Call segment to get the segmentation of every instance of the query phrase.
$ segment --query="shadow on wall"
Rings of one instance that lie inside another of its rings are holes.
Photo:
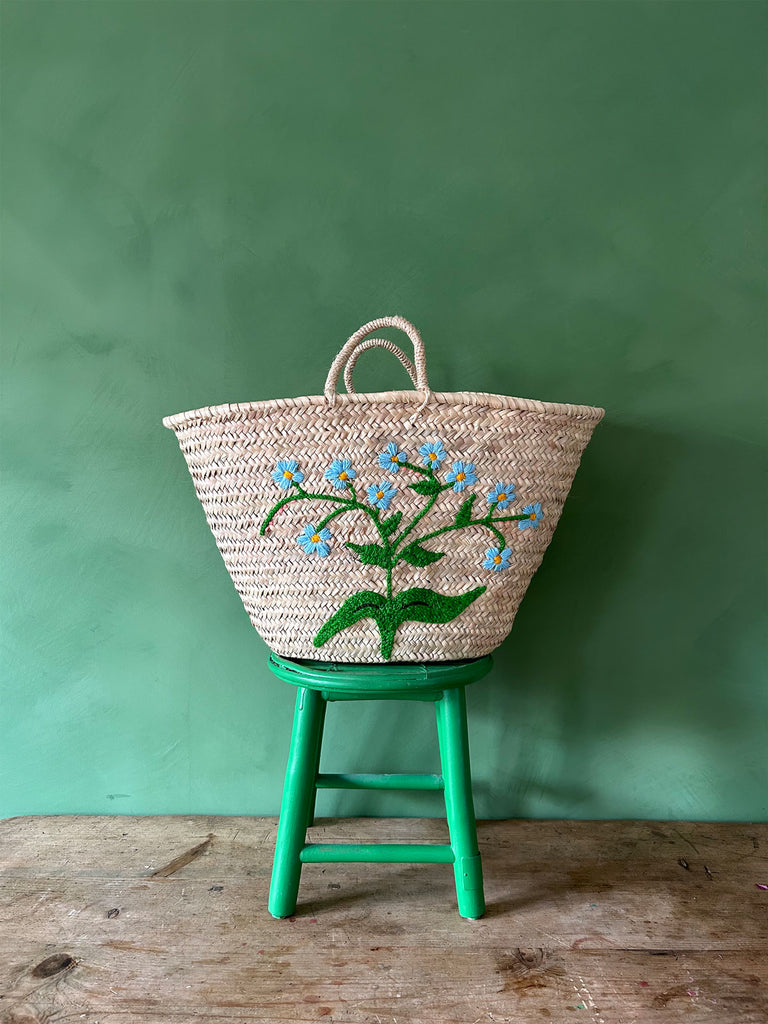
[[[753,488],[761,457],[756,447],[723,437],[701,438],[618,425],[609,420],[600,425],[585,456],[554,539],[522,605],[512,634],[496,653],[494,673],[468,690],[471,740],[483,758],[475,757],[475,790],[479,817],[659,817],[658,805],[666,800],[669,816],[707,817],[708,808],[730,806],[737,817],[739,793],[754,740],[753,772],[760,772],[760,717],[738,685],[743,672],[760,656],[759,622],[764,552],[755,550],[755,538],[763,538],[758,509],[737,499]],[[400,770],[435,770],[434,725],[404,704],[359,718],[357,764]],[[339,799],[331,813],[396,813],[404,807],[403,794],[381,803],[362,793],[357,800]],[[443,813],[433,798],[416,796],[407,813]],[[637,763],[646,765],[645,776],[637,776]]]

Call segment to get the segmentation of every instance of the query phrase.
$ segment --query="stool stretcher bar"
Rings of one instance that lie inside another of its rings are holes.
[[[361,862],[380,863],[454,863],[455,857],[451,845],[423,844],[351,844],[334,843],[330,844],[306,844],[300,852],[301,863]]]
[[[317,776],[315,784],[318,789],[348,789],[352,790],[365,789],[442,791],[444,787],[444,781],[441,775],[431,774],[386,774],[378,773],[338,774],[324,773]]]

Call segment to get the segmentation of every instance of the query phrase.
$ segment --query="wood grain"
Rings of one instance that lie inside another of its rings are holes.
[[[333,1022],[340,1024],[474,1024],[487,1021],[619,1024],[690,1022],[765,1024],[768,1019],[768,893],[756,887],[768,881],[768,825],[630,822],[486,822],[479,827],[489,909],[482,921],[466,922],[457,917],[451,869],[440,865],[342,864],[304,867],[298,914],[286,921],[273,921],[265,906],[276,823],[274,819],[185,817],[16,818],[0,823],[0,1015],[1,1024],[83,1021],[87,1024],[183,1024],[194,1021]],[[435,819],[358,819],[320,823],[311,836],[317,841],[445,842],[445,824]]]

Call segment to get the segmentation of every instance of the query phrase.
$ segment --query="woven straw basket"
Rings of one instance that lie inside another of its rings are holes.
[[[415,326],[398,316],[372,320],[351,336],[332,363],[323,395],[209,407],[168,417],[162,422],[176,433],[217,545],[254,626],[272,650],[286,657],[344,662],[445,661],[485,655],[497,648],[510,631],[519,604],[552,536],[583,451],[604,410],[472,392],[440,393],[429,390],[423,343]],[[394,354],[410,374],[415,390],[356,394],[351,374],[361,351],[381,346]],[[414,345],[414,362],[392,341],[367,337],[383,326],[402,329]],[[343,370],[347,394],[337,394],[337,381]]]

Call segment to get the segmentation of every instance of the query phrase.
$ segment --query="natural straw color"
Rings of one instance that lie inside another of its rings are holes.
[[[375,338],[362,341],[351,353],[343,371],[344,383],[347,393],[354,393],[353,376],[354,368],[359,357],[362,352],[371,348],[378,347],[384,348],[396,357],[408,373],[414,388],[418,387],[416,368],[406,354],[394,343],[386,339],[379,339]]]
[[[358,498],[365,504],[366,487],[388,480],[398,491],[381,520],[402,512],[401,532],[430,500],[407,486],[425,478],[403,466],[394,474],[379,466],[379,457],[393,441],[412,465],[422,466],[419,447],[440,440],[448,454],[436,476],[442,485],[453,462],[475,463],[477,481],[460,493],[443,489],[411,538],[450,526],[450,530],[425,541],[424,548],[444,556],[420,567],[400,559],[390,574],[394,597],[410,588],[425,588],[439,595],[464,595],[476,587],[487,589],[450,622],[403,621],[396,630],[392,661],[443,661],[479,656],[495,650],[509,632],[518,606],[552,536],[583,451],[604,410],[472,392],[429,392],[423,345],[416,329],[401,317],[384,317],[365,325],[350,338],[332,364],[323,395],[209,407],[167,417],[162,423],[175,431],[217,545],[254,626],[273,651],[286,657],[346,662],[383,662],[380,632],[373,618],[360,618],[317,647],[312,643],[322,626],[354,593],[365,590],[384,600],[384,568],[366,563],[346,544],[381,545],[381,539],[371,515],[355,509],[333,519],[327,558],[305,552],[296,540],[308,523],[314,527],[336,506],[310,498],[288,503],[271,519],[266,534],[260,532],[278,500],[296,492],[278,488],[272,476],[279,460],[296,460],[306,492],[345,495],[323,476],[333,459],[351,459]],[[413,370],[417,391],[335,394],[337,378],[370,333],[388,325],[404,329],[415,347]],[[497,572],[482,567],[488,548],[501,546],[485,525],[451,526],[469,495],[476,494],[473,519],[488,513],[486,495],[500,482],[515,486],[515,501],[495,515],[519,515],[523,507],[540,502],[543,515],[537,528],[520,529],[517,521],[498,522],[511,553],[509,567]]]

